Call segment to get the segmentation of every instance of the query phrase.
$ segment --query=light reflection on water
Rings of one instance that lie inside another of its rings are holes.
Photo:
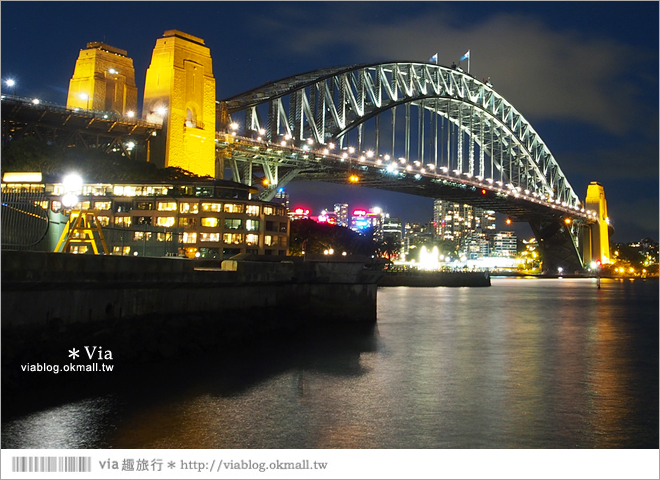
[[[100,394],[28,415],[19,415],[3,424],[3,448],[522,448],[658,448],[658,283],[603,280],[599,291],[592,280],[578,279],[531,280],[494,278],[491,288],[384,288],[379,290],[378,323],[375,332],[313,335],[305,342],[255,348],[233,357],[232,361],[213,359],[167,367],[166,371],[142,373],[123,381],[113,394]]]

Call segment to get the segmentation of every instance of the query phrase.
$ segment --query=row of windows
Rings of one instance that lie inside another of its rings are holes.
[[[249,246],[255,246],[259,245],[259,234],[222,233],[222,243],[229,244],[240,245],[244,243]],[[221,234],[217,232],[183,232],[183,244],[193,244],[199,242],[220,242]],[[287,237],[270,235],[264,235],[264,245],[269,247],[278,246],[285,247],[287,243]]]
[[[215,232],[184,232],[182,242],[186,244],[201,242],[219,242],[221,238],[224,244],[242,244],[259,246],[259,234],[226,233],[222,234]],[[145,232],[137,231],[133,233],[133,241],[151,241],[153,237],[160,242],[170,242],[174,240],[172,232]],[[278,246],[286,247],[287,241],[287,237],[270,235],[264,235],[264,245],[269,247]]]
[[[119,213],[133,211],[133,205],[135,210],[153,210],[169,212],[176,212],[177,210],[182,214],[196,214],[200,212],[217,212],[246,214],[250,216],[259,216],[262,207],[263,209],[263,214],[269,216],[286,216],[285,208],[266,205],[265,206],[236,203],[210,202],[203,202],[199,203],[168,201],[150,202],[138,202],[115,202],[115,212]],[[96,201],[92,204],[94,209],[104,211],[112,209],[112,201]],[[91,201],[82,201],[75,208],[84,210],[92,208]],[[57,213],[62,209],[62,204],[58,201],[53,201],[50,208]]]
[[[261,222],[260,220],[250,219],[230,218],[220,219],[216,217],[203,217],[199,219],[199,225],[203,227],[215,228],[221,225],[221,220],[225,230],[234,230],[259,231]],[[141,225],[152,225],[152,217],[131,217],[115,216],[113,225],[127,227],[132,224]],[[265,221],[265,231],[287,233],[287,223],[283,222]],[[156,217],[155,226],[170,228],[177,224],[175,217]],[[178,228],[185,228],[196,227],[198,223],[196,218],[178,218]],[[101,226],[108,226],[110,222],[110,217],[104,216],[96,216]]]

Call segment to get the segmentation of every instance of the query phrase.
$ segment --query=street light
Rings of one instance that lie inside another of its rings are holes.
[[[13,94],[15,97],[16,93],[16,84],[15,80],[10,78],[5,81],[6,86],[13,89]]]

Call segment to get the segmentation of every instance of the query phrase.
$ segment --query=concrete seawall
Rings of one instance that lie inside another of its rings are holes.
[[[378,282],[379,286],[436,287],[440,286],[445,287],[485,287],[491,285],[489,272],[442,272],[420,271],[413,271],[411,272],[388,272],[384,274]]]
[[[62,353],[75,346],[96,345],[112,350],[116,361],[169,357],[206,348],[219,348],[236,340],[284,332],[315,325],[349,323],[373,326],[376,320],[376,283],[381,274],[365,268],[364,262],[262,261],[203,261],[173,258],[142,258],[2,251],[2,342],[3,372],[22,361],[39,362],[63,360]]]

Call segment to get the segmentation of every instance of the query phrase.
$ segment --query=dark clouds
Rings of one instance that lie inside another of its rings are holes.
[[[541,20],[526,15],[500,13],[466,28],[458,25],[448,15],[427,13],[395,23],[390,19],[365,22],[363,8],[348,7],[348,12],[329,12],[325,22],[334,27],[320,29],[317,25],[303,22],[290,29],[287,36],[288,48],[298,54],[317,58],[335,45],[341,45],[355,57],[371,60],[410,60],[427,61],[435,52],[439,52],[439,64],[449,65],[460,58],[467,49],[471,50],[471,73],[478,78],[491,77],[496,89],[529,119],[575,120],[596,125],[614,134],[624,134],[631,126],[631,119],[635,118],[635,108],[624,108],[639,90],[629,78],[633,65],[646,55],[625,44],[609,39],[587,39],[575,32],[550,30]],[[278,24],[276,30],[286,28]]]

